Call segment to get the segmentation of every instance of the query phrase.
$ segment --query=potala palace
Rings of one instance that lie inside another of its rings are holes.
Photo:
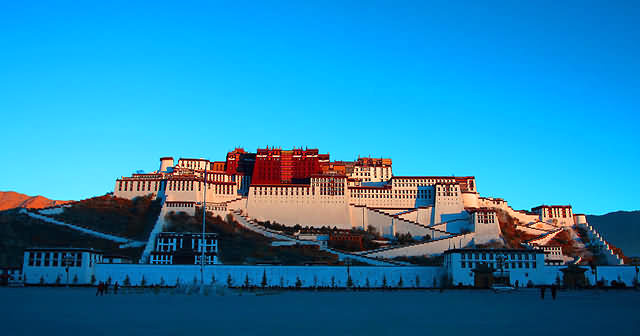
[[[206,210],[223,216],[231,212],[240,222],[269,221],[292,226],[298,224],[311,227],[336,227],[340,229],[359,228],[365,230],[373,228],[388,238],[407,233],[416,238],[428,236],[429,240],[407,246],[361,252],[364,256],[386,258],[439,254],[450,248],[481,245],[502,240],[496,212],[501,210],[518,222],[517,229],[538,236],[530,245],[545,246],[556,234],[565,231],[577,238],[574,227],[580,226],[596,237],[607,251],[608,264],[621,264],[622,260],[588,224],[584,215],[574,214],[570,205],[541,205],[528,211],[512,209],[504,199],[479,196],[474,176],[394,176],[392,172],[392,160],[383,158],[359,158],[355,161],[330,161],[329,154],[320,154],[317,149],[301,149],[285,150],[274,148],[258,149],[256,153],[250,153],[238,148],[226,154],[226,161],[180,158],[175,163],[172,157],[161,158],[159,170],[149,174],[136,174],[116,180],[114,191],[116,197],[131,198],[152,194],[165,200],[163,210],[195,214],[195,207],[201,207],[206,196]],[[559,257],[564,263],[571,260]]]
[[[384,287],[393,282],[400,287],[433,287],[445,281],[464,286],[478,284],[478,270],[483,267],[506,274],[508,284],[546,285],[556,283],[570,271],[578,270],[585,282],[612,281],[630,286],[637,283],[638,268],[624,265],[623,257],[586,220],[586,215],[573,213],[571,205],[541,205],[528,210],[514,210],[504,199],[481,196],[474,176],[394,176],[392,168],[392,159],[361,157],[354,161],[331,161],[328,154],[322,154],[316,149],[284,149],[267,147],[252,153],[239,148],[227,153],[225,162],[203,159],[162,157],[158,171],[116,178],[113,197],[131,199],[148,195],[162,202],[160,214],[147,241],[140,260],[128,262],[107,261],[99,251],[82,249],[78,251],[36,248],[25,251],[24,272],[30,283],[49,283],[60,281],[63,256],[73,256],[81,284],[97,280],[118,279],[140,284],[151,283],[177,284],[200,276],[200,254],[204,249],[206,278],[211,279],[228,279],[228,284],[253,283],[311,286],[348,286],[349,280],[356,286]],[[271,240],[272,246],[311,245],[338,256],[339,260],[358,262],[360,266],[344,267],[321,266],[245,265],[222,265],[217,257],[218,247],[215,234],[208,234],[204,242],[199,234],[167,232],[167,216],[172,213],[183,213],[193,216],[203,207],[210,214],[232,219],[240,225]],[[358,232],[375,232],[379,237],[376,248],[345,251],[326,244],[336,240],[358,241]],[[406,261],[412,257],[440,257],[440,266],[417,266]],[[292,227],[298,225],[304,229],[292,234],[266,227],[266,222]],[[64,206],[35,213],[24,211],[33,217],[45,220],[48,214],[64,211]],[[571,249],[580,253],[564,253],[565,246],[553,242],[559,237],[571,242]],[[513,242],[505,232],[507,227],[528,239]],[[189,249],[194,253],[177,257],[174,251]],[[593,261],[596,251],[599,259],[597,268]],[[398,242],[398,237],[410,237],[408,241]],[[52,224],[70,225],[53,220],[48,220]]]

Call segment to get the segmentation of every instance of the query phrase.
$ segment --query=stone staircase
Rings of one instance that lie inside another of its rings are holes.
[[[440,229],[434,228],[432,224],[432,226],[428,226],[418,223],[414,221],[402,218],[397,215],[391,215],[387,213],[374,208],[365,207],[367,210],[372,211],[395,221],[401,221],[410,225],[412,225],[426,230],[425,232],[430,234],[432,238],[437,235],[437,239],[443,236],[450,236],[453,234],[451,233]]]
[[[556,235],[565,230],[563,229],[565,228],[559,228],[552,231],[549,231],[537,237],[526,242],[526,244],[531,245],[540,245],[540,246],[548,244]]]
[[[231,213],[234,219],[242,226],[254,232],[273,239],[293,242],[300,245],[311,245],[316,246],[320,249],[337,255],[340,260],[350,259],[373,265],[382,266],[395,266],[404,265],[407,263],[378,259],[360,255],[355,253],[345,252],[322,246],[320,242],[307,240],[300,240],[295,237],[279,231],[269,229],[260,225],[255,221],[240,211],[232,211]]]
[[[578,226],[584,229],[587,233],[587,237],[590,241],[588,245],[599,248],[605,257],[608,264],[615,265],[623,265],[624,262],[621,256],[616,254],[611,248],[609,244],[599,232],[592,226],[588,224],[578,224]]]
[[[427,241],[411,243],[399,245],[386,246],[384,247],[372,250],[357,252],[359,254],[365,256],[392,254],[393,251],[413,249],[418,250],[427,251],[431,254],[443,253],[445,250],[450,249],[464,247],[459,243],[463,240],[459,238],[468,237],[467,245],[471,240],[473,233],[460,233]],[[431,251],[429,246],[434,246],[438,244],[438,247]],[[416,255],[423,255],[427,253],[415,254]]]

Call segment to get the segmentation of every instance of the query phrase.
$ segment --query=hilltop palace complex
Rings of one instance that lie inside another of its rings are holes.
[[[479,196],[474,176],[393,176],[392,159],[360,157],[355,161],[330,161],[329,154],[322,154],[316,149],[295,148],[291,150],[267,147],[252,154],[239,147],[227,154],[225,162],[202,159],[179,158],[176,163],[172,157],[161,157],[159,171],[116,179],[114,196],[131,199],[138,196],[153,194],[164,199],[163,210],[195,214],[195,207],[202,207],[206,187],[206,210],[224,216],[230,213],[242,221],[269,221],[291,226],[298,224],[304,227],[335,227],[339,229],[354,229],[373,230],[388,238],[408,233],[415,238],[428,236],[430,242],[397,248],[390,248],[364,252],[368,257],[389,258],[404,256],[440,254],[449,249],[486,244],[500,239],[500,229],[496,211],[504,211],[518,222],[517,229],[541,237],[529,244],[544,246],[550,259],[564,260],[559,247],[545,246],[550,239],[565,228],[581,225],[602,242],[612,265],[623,262],[587,223],[585,215],[573,213],[570,205],[542,205],[526,211],[512,209],[504,199]]]
[[[330,161],[329,154],[322,154],[316,149],[295,149],[265,148],[252,153],[237,148],[226,154],[226,161],[163,157],[158,170],[151,173],[139,173],[116,179],[113,196],[128,199],[151,195],[162,202],[161,210],[147,241],[132,242],[144,248],[140,260],[127,262],[92,249],[69,249],[33,248],[25,250],[23,268],[25,282],[31,284],[59,283],[76,279],[78,284],[117,280],[123,283],[173,285],[205,279],[227,279],[226,285],[248,283],[275,286],[349,286],[349,279],[357,286],[385,287],[390,284],[401,287],[441,287],[447,277],[452,283],[468,286],[482,283],[483,275],[479,270],[488,266],[496,277],[506,277],[509,284],[550,285],[577,269],[587,282],[608,281],[632,285],[638,282],[638,268],[624,265],[623,258],[586,220],[584,215],[574,213],[569,205],[540,205],[528,211],[512,209],[503,198],[480,197],[474,176],[393,176],[392,159],[361,157],[354,161]],[[172,232],[167,214],[183,212],[192,216],[204,206],[208,213],[235,220],[242,227],[269,238],[272,246],[313,246],[332,254],[346,263],[347,268],[327,265],[295,266],[254,264],[246,265],[221,264],[216,233],[206,233],[188,232]],[[553,242],[567,240],[583,251],[598,251],[599,265],[590,270],[581,259],[588,254],[563,255],[563,246]],[[53,224],[75,227],[46,216],[64,211],[70,204],[34,212],[23,210],[25,214]],[[510,243],[511,250],[503,248],[506,238],[500,224],[506,220],[509,227],[530,239]],[[440,266],[418,266],[402,260],[417,257],[440,257]],[[379,234],[374,249],[363,249],[361,229]],[[265,221],[304,228],[294,235],[268,228]],[[351,252],[336,248],[337,241],[360,244],[359,251]],[[117,237],[106,238],[121,241],[121,249],[133,243]],[[348,267],[348,260],[370,265]],[[103,237],[103,233],[89,232]]]

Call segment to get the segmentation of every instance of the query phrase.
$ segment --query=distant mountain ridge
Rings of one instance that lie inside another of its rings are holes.
[[[39,209],[67,203],[72,202],[70,201],[51,200],[45,197],[39,195],[37,196],[30,196],[23,194],[11,191],[0,191],[0,211],[16,208],[32,208]]]
[[[627,256],[640,256],[640,211],[618,211],[600,215],[587,215],[587,219],[588,223],[595,227],[604,237],[610,243],[622,249],[623,253]]]

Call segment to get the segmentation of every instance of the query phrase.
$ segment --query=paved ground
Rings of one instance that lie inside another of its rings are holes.
[[[433,291],[428,290],[379,292],[285,292],[269,295],[228,292],[223,296],[213,294],[206,296],[180,294],[172,292],[95,296],[95,290],[88,288],[0,288],[0,334],[9,336],[30,335],[303,335],[542,335],[640,335],[640,292],[631,290],[617,291],[584,291],[560,292],[557,301],[551,301],[548,291],[546,300],[542,301],[537,290],[523,290],[513,293],[495,293],[488,291],[463,290]]]

